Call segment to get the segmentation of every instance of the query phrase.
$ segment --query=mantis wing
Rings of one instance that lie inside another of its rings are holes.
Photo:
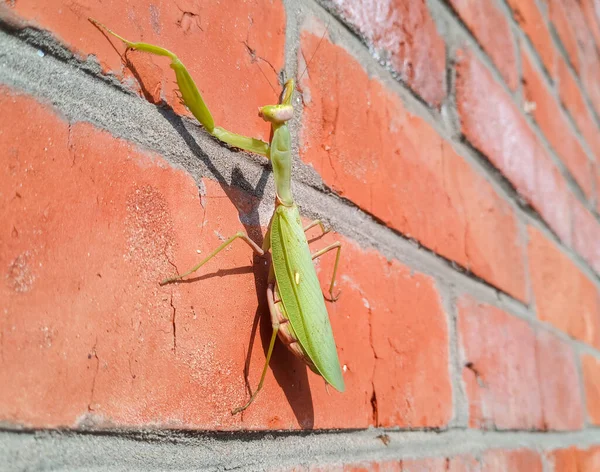
[[[300,216],[296,205],[289,206],[279,205],[276,210],[272,223],[270,236],[273,265],[279,293],[290,323],[302,348],[313,363],[319,374],[338,391],[343,392],[345,388],[334,339],[321,288],[314,268],[310,251],[301,223]]]

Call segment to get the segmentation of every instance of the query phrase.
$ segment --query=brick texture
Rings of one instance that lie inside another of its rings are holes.
[[[406,1],[402,0],[387,0],[374,2],[369,0],[333,0],[333,3],[346,21],[365,38],[370,45],[378,51],[381,58],[387,58],[391,66],[408,85],[428,103],[436,107],[440,105],[446,94],[445,79],[445,45],[430,14],[425,0]]]
[[[529,245],[530,275],[538,316],[542,320],[550,323],[570,335],[593,346],[598,347],[600,342],[600,301],[597,288],[575,265],[572,261],[538,230],[529,227]]]
[[[523,116],[513,103],[509,96],[470,51],[459,52],[457,68],[457,105],[460,116],[462,133],[478,149],[485,154],[494,166],[500,170],[516,189],[542,216],[563,241],[570,242],[571,232],[569,209],[569,194],[564,179],[536,138]]]
[[[562,59],[557,66],[560,98],[569,113],[573,118],[578,128],[587,142],[595,157],[596,161],[600,160],[600,133],[593,116],[587,107],[581,90],[566,64]]]
[[[553,73],[555,65],[556,51],[552,44],[552,40],[549,29],[537,5],[536,0],[506,0],[512,10],[513,16],[535,48],[540,56],[545,67],[549,73]]]
[[[588,197],[592,195],[592,175],[590,171],[590,163],[583,148],[578,141],[559,105],[558,101],[552,96],[542,77],[534,68],[526,53],[522,53],[523,80],[525,98],[534,108],[532,115],[543,133],[568,169]]]
[[[243,459],[214,458],[224,466],[289,471],[467,471],[588,472],[600,469],[600,301],[600,2],[596,0],[239,0],[158,2],[150,0],[6,0],[0,5],[0,291],[0,444],[10,444],[5,469],[36,469],[44,447],[56,447],[46,466],[114,460],[114,468],[157,468],[144,454],[97,454],[111,444],[121,452],[137,446],[197,464],[220,447]],[[347,390],[337,393],[277,340],[261,392],[248,410],[232,417],[231,410],[244,404],[260,380],[272,331],[266,295],[270,255],[259,257],[238,240],[186,281],[160,286],[163,277],[186,271],[237,231],[246,231],[260,246],[267,232],[266,219],[275,205],[272,162],[220,144],[201,130],[179,98],[168,59],[131,50],[87,20],[91,16],[129,39],[167,47],[187,65],[218,125],[268,141],[271,131],[256,109],[276,102],[285,79],[297,80],[290,123],[293,188],[306,225],[317,215],[342,234],[313,227],[307,234],[312,252],[340,241],[339,267],[334,250],[312,261],[326,299],[335,265],[337,301],[325,301]],[[155,115],[158,131],[140,115],[123,122],[124,107],[134,104]],[[169,156],[186,142],[193,146],[175,161]],[[272,457],[282,443],[288,458]],[[182,123],[190,133],[170,133]]]
[[[312,61],[309,72],[301,84],[306,102],[305,123],[302,132],[301,157],[318,171],[327,185],[391,226],[445,257],[455,261],[519,299],[524,299],[524,278],[518,275],[522,263],[522,255],[514,213],[483,178],[473,169],[422,119],[407,112],[398,97],[387,91],[381,82],[368,78],[358,63],[341,48],[323,40],[320,44],[318,57]],[[320,42],[320,36],[304,33],[302,43],[302,51],[313,51]],[[356,136],[361,136],[360,148],[356,146]],[[427,180],[428,186],[420,185]]]
[[[462,351],[463,381],[465,385],[469,403],[469,426],[487,429],[541,429],[543,422],[541,396],[537,373],[535,332],[529,327],[527,323],[491,306],[479,304],[471,298],[462,298],[458,304],[459,315],[458,322],[458,329]]]
[[[582,365],[584,381],[587,410],[589,421],[596,425],[600,424],[600,361],[591,355],[584,355],[582,358]]]
[[[512,89],[516,89],[518,82],[518,77],[516,63],[517,61],[513,37],[508,20],[498,6],[493,2],[473,0],[449,0],[451,5],[484,49],[490,56],[499,70],[508,86]]]

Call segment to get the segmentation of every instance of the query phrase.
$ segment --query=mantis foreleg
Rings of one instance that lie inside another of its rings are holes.
[[[335,260],[332,278],[329,290],[330,297],[333,302],[337,301],[339,297],[341,292],[336,296],[334,298],[333,291],[334,285],[339,263],[341,250],[341,243],[338,241],[312,254],[312,258],[313,260],[330,251],[330,250],[337,249],[336,259]]]
[[[215,125],[214,120],[195,83],[186,68],[176,55],[164,48],[143,42],[132,42],[127,40],[111,30],[101,23],[89,17],[89,19],[93,24],[103,29],[123,42],[127,48],[167,57],[171,59],[171,67],[174,71],[183,103],[208,132],[226,144],[267,157],[269,147],[268,143],[258,139],[237,134]]]
[[[262,256],[265,252],[258,245],[243,232],[238,232],[233,236],[224,241],[223,243],[214,250],[203,260],[188,271],[181,275],[176,276],[164,279],[159,285],[164,285],[179,280],[191,274],[196,271],[235,240],[239,238],[245,241],[253,250],[253,251]]]

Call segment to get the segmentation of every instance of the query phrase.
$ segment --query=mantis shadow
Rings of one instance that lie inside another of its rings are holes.
[[[258,207],[263,196],[270,171],[265,167],[255,187],[244,177],[240,168],[236,166],[232,170],[231,183],[226,178],[213,163],[186,128],[181,117],[176,114],[170,106],[163,104],[158,110],[182,138],[193,153],[203,162],[236,208],[248,236],[256,242],[258,246],[262,246],[264,239],[261,229]],[[314,425],[314,412],[306,365],[277,340],[270,363],[270,367],[276,380],[281,387],[301,428],[312,429]],[[269,264],[263,264],[264,258],[254,253],[252,269],[254,273],[255,288],[258,295],[258,304],[255,314],[246,356],[244,375],[249,397],[256,387],[251,386],[248,380],[252,354],[257,332],[260,326],[260,336],[263,349],[266,356],[272,332],[272,328],[266,294],[269,268]],[[192,279],[187,279],[186,284],[210,277],[246,273],[250,268],[241,268],[230,270],[219,270],[212,274],[201,275]],[[248,195],[238,191],[241,187],[252,197],[249,202]],[[276,407],[269,410],[277,411]]]

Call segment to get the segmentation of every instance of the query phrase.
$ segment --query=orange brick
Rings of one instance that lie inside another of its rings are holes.
[[[574,120],[578,128],[589,145],[597,160],[600,159],[600,133],[593,116],[589,111],[586,105],[581,91],[565,62],[562,59],[557,62],[558,65],[557,69],[559,84],[560,99]]]
[[[575,266],[573,262],[539,231],[529,226],[529,245],[530,275],[538,318],[552,324],[571,336],[596,347],[600,346],[600,301],[597,289],[591,281]]]
[[[546,86],[543,79],[534,69],[526,53],[522,50],[523,78],[525,99],[536,106],[532,114],[541,130],[570,172],[588,197],[592,195],[592,175],[590,171],[590,163],[584,150],[571,130],[569,124],[558,103]]]
[[[499,472],[503,471],[518,472],[542,472],[543,469],[540,455],[534,451],[523,449],[518,450],[489,450],[484,453],[482,459],[482,472]]]
[[[481,472],[481,465],[478,460],[471,456],[458,456],[450,459],[448,465],[447,472]]]
[[[600,115],[600,62],[599,53],[594,49],[588,46],[589,50],[582,53],[581,81],[588,97],[589,97],[597,115]]]
[[[263,391],[245,415],[232,417],[229,411],[247,398],[243,374],[256,313],[264,316],[250,353],[250,385],[257,384],[271,330],[265,306],[266,265],[262,259],[255,260],[245,244],[233,244],[190,283],[159,287],[157,282],[177,269],[183,271],[220,243],[220,238],[235,233],[256,211],[257,201],[238,191],[206,180],[200,202],[195,181],[156,156],[149,155],[86,124],[69,125],[30,98],[2,93],[0,146],[7,150],[9,164],[0,176],[4,213],[2,263],[7,269],[7,283],[0,286],[0,296],[7,301],[8,315],[2,322],[3,354],[9,368],[0,372],[0,421],[36,427],[122,425],[212,429],[363,428],[376,423],[389,426],[441,427],[452,417],[452,394],[448,368],[448,325],[433,280],[344,240],[338,287],[344,296],[328,306],[348,390],[343,394],[325,388],[322,381],[277,342]],[[329,283],[334,253],[318,259],[316,267],[325,288]],[[315,249],[341,238],[328,234],[312,244]],[[258,227],[246,228],[259,242]]]
[[[506,82],[511,89],[517,89],[518,77],[516,66],[516,56],[511,29],[507,19],[501,10],[492,2],[484,2],[477,0],[450,0],[451,5],[485,50],[490,56]]]
[[[539,429],[542,425],[542,410],[540,388],[537,380],[536,351],[536,341],[534,332],[527,323],[491,306],[479,304],[469,297],[462,297],[458,303],[459,312],[458,327],[463,356],[463,376],[469,403],[469,423],[471,427],[487,429]]]
[[[595,472],[600,470],[600,446],[595,446],[588,449],[578,451],[578,456],[577,460],[578,466],[577,472]]]
[[[579,49],[577,43],[577,39],[570,19],[569,10],[574,7],[573,2],[566,2],[563,0],[548,0],[550,19],[567,53],[569,60],[577,72],[580,70]],[[556,59],[560,58],[559,54]]]
[[[584,415],[581,400],[582,396],[579,385],[579,377],[573,349],[551,334],[545,331],[540,331],[537,336],[536,351],[536,357],[544,422],[545,429],[552,430],[572,430],[581,429],[584,425]]]
[[[554,71],[554,67],[556,54],[548,27],[546,26],[546,22],[538,8],[535,0],[506,0],[510,7],[516,20],[529,38],[540,56],[545,67],[551,75]]]
[[[446,471],[447,460],[444,458],[427,458],[425,459],[412,459],[414,460],[406,459],[402,460],[402,465],[401,472],[417,472],[440,471]]]
[[[393,0],[381,3],[376,9],[368,0],[335,0],[334,3],[345,20],[364,37],[372,47],[381,52],[381,57],[388,57],[392,67],[407,84],[429,104],[439,107],[446,94],[445,77],[445,45],[430,14],[425,0]]]
[[[576,447],[571,447],[569,448],[550,451],[546,454],[549,459],[549,462],[553,468],[549,469],[555,472],[578,472],[577,463],[578,451]]]
[[[452,416],[452,392],[448,369],[448,329],[445,315],[433,280],[421,274],[412,275],[409,269],[395,262],[387,263],[387,269],[375,278],[372,270],[374,257],[365,257],[353,260],[353,267],[344,273],[349,282],[358,281],[371,317],[371,333],[376,361],[373,377],[375,393],[377,425],[384,427],[398,426],[415,428],[427,426],[440,427],[447,424]]]
[[[600,273],[600,222],[577,200],[573,197],[573,204],[572,208],[574,233],[573,231],[573,247],[589,264],[599,275]]]
[[[104,2],[90,1],[75,5],[67,0],[24,0],[15,3],[11,10],[39,27],[50,31],[61,39],[79,55],[94,54],[105,71],[114,73],[128,84],[133,84],[131,72],[123,67],[121,55],[124,49],[118,39],[108,38],[86,19],[92,16],[131,41],[142,41],[162,46],[177,54],[195,80],[217,124],[233,131],[265,139],[269,138],[269,127],[256,113],[257,107],[276,102],[278,98],[265,79],[264,72],[272,83],[277,84],[276,74],[262,61],[257,62],[249,53],[245,44],[279,71],[284,65],[285,13],[281,0],[259,0],[251,2],[234,0],[225,9],[218,2],[196,2],[185,0],[175,3],[167,2],[162,4],[149,0],[129,0],[108,5]],[[175,93],[174,75],[168,60],[146,54],[127,54],[146,89],[145,95],[154,101],[161,97],[180,114],[190,114],[181,104]]]
[[[462,132],[473,145],[489,158],[492,164],[502,172],[518,191],[541,215],[565,242],[570,243],[571,231],[569,208],[570,203],[568,190],[565,181],[556,167],[543,149],[524,118],[512,102],[511,98],[493,78],[488,70],[469,52],[461,52],[457,69],[457,103],[461,121]]]
[[[590,30],[594,37],[596,45],[600,48],[600,9],[598,9],[597,4],[594,0],[583,0],[580,2],[583,10],[583,14],[586,20],[588,26]]]
[[[566,449],[560,449],[551,451],[547,454],[549,458],[549,462],[555,472],[594,472],[600,469],[600,447],[596,446],[588,449],[579,449],[575,447],[571,447]]]
[[[582,355],[582,366],[584,381],[587,408],[588,412],[588,416],[591,422],[596,425],[600,424],[600,361],[591,355]]]
[[[404,234],[416,239],[431,250],[470,269],[476,274],[515,297],[524,300],[525,296],[524,278],[522,274],[522,252],[514,211],[492,188],[484,177],[471,168],[425,121],[407,112],[399,98],[387,90],[379,81],[370,79],[359,64],[343,49],[324,39],[302,83],[306,105],[301,140],[301,157],[319,172],[326,184],[342,195]],[[321,36],[303,33],[302,48],[305,55],[316,48]]]

